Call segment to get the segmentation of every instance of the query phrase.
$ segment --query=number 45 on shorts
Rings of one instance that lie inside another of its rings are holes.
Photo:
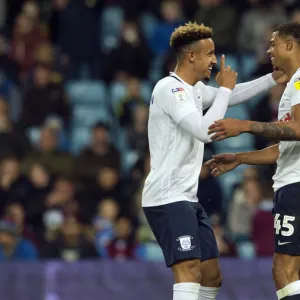
[[[282,234],[280,235],[285,236],[292,236],[295,230],[293,225],[289,223],[295,221],[295,216],[290,216],[284,215],[282,219],[281,217],[280,219],[281,215],[277,213],[275,216],[274,223],[274,227],[276,230],[276,235]]]

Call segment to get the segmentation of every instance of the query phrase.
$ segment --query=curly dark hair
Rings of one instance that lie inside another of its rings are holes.
[[[174,49],[176,53],[180,53],[184,47],[185,47],[191,44],[200,40],[205,39],[211,38],[213,34],[211,28],[207,27],[202,24],[200,25],[195,22],[194,23],[190,22],[186,23],[186,24],[175,29],[171,36],[170,41],[170,46]]]
[[[279,32],[277,33],[281,36],[290,36],[294,38],[300,43],[300,23],[296,22],[287,22],[289,23],[285,23],[278,26],[274,29],[274,32]]]

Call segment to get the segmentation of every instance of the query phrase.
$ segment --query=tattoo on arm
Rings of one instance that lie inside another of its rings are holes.
[[[284,140],[288,141],[288,140],[292,141],[299,140],[299,138],[296,130],[290,126],[288,126],[283,123],[281,124],[256,122],[250,125],[250,132],[256,135],[260,135],[270,139],[277,140]]]

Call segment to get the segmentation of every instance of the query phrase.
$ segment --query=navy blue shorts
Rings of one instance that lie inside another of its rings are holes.
[[[175,263],[184,260],[195,258],[199,259],[203,261],[219,257],[218,249],[215,237],[207,216],[201,204],[185,201],[181,201],[164,205],[152,207],[144,207],[143,209],[148,222],[155,236],[158,243],[162,249],[167,267],[171,267]]]
[[[281,188],[275,193],[273,213],[274,217],[275,253],[286,254],[292,256],[300,256],[300,182],[288,185]]]

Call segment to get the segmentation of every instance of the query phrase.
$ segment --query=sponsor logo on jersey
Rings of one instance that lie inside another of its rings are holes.
[[[296,90],[300,90],[300,77],[299,77],[295,79],[294,82],[294,86]]]
[[[282,122],[286,122],[291,121],[291,114],[289,113],[287,113],[283,118],[278,121]]]
[[[182,88],[175,88],[177,89],[172,89],[172,93],[173,93],[176,99],[179,103],[179,104],[183,104],[187,98],[186,95],[185,90]]]
[[[177,89],[172,89],[172,93],[183,92],[184,92],[184,89],[182,88],[175,88]]]

